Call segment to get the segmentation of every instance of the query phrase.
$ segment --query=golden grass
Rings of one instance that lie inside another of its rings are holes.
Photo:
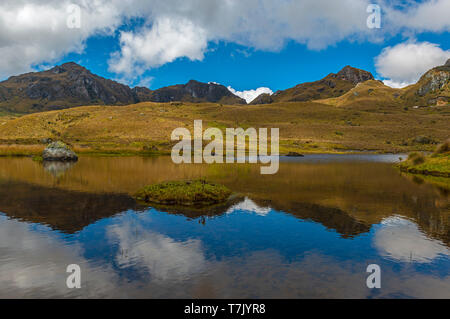
[[[135,196],[139,201],[143,201],[147,203],[152,203],[172,205],[193,206],[208,206],[226,201],[231,194],[231,191],[225,186],[208,182],[204,180],[199,179],[197,180],[164,182],[165,183],[154,184],[146,186],[137,192]]]
[[[44,146],[38,145],[24,145],[13,144],[9,145],[0,145],[0,156],[28,156],[37,155],[41,154],[44,149]]]
[[[186,127],[193,133],[193,120],[202,119],[204,129],[208,127],[217,127],[221,129],[228,127],[269,127],[278,127],[280,131],[280,149],[283,154],[292,151],[301,153],[344,152],[355,150],[389,152],[432,151],[435,145],[417,144],[412,141],[416,136],[423,135],[437,141],[444,141],[448,136],[449,113],[447,106],[424,109],[407,110],[397,105],[380,105],[372,103],[349,107],[329,105],[323,103],[307,102],[278,103],[266,105],[224,105],[209,103],[196,104],[188,103],[154,103],[148,102],[125,106],[88,106],[26,115],[19,118],[11,118],[0,125],[0,144],[14,144],[17,152],[24,144],[23,154],[29,154],[28,145],[35,145],[34,149],[41,149],[40,140],[50,138],[68,143],[79,153],[115,154],[168,153],[174,143],[170,141],[170,134],[176,127]],[[376,81],[368,81],[368,85],[378,85]],[[366,89],[363,84],[354,89]]]
[[[432,176],[450,178],[450,153],[449,138],[444,143],[440,144],[436,149],[431,155],[427,156],[419,152],[414,152],[409,155],[407,160],[398,164],[398,166],[402,171],[414,174],[430,175]]]

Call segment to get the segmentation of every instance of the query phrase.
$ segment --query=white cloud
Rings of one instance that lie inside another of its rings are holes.
[[[415,223],[400,217],[390,217],[383,220],[379,229],[375,232],[374,244],[381,255],[389,258],[403,262],[413,262],[428,263],[440,256],[450,256],[450,250],[441,242],[437,240],[429,238],[420,231]]]
[[[256,89],[253,90],[237,91],[230,86],[228,86],[228,90],[234,94],[246,100],[247,103],[250,103],[252,101],[261,94],[263,93],[267,93],[271,95],[273,94],[273,92],[270,88],[264,87],[260,87]]]
[[[380,2],[383,10],[382,29],[374,31],[366,27],[367,14],[366,9],[371,0],[345,0],[339,1],[317,0],[290,1],[268,0],[165,0],[98,0],[94,1],[76,0],[1,0],[0,8],[0,77],[24,72],[44,63],[56,63],[67,53],[83,51],[87,39],[99,33],[111,34],[134,18],[142,19],[143,28],[120,33],[120,50],[112,57],[110,68],[121,77],[142,73],[144,69],[156,67],[183,57],[193,60],[201,60],[208,48],[208,43],[212,41],[228,41],[258,50],[278,51],[289,41],[305,44],[309,49],[321,49],[345,39],[356,40],[381,40],[384,36],[404,32],[414,33],[426,31],[439,32],[450,30],[450,2],[446,0],[436,0],[418,4],[407,2],[405,8],[400,10],[386,2]],[[79,4],[81,8],[81,29],[69,29],[66,24],[68,16],[67,7],[70,3]]]
[[[443,65],[450,56],[450,50],[445,51],[440,48],[439,45],[427,42],[405,42],[392,47],[385,48],[378,57],[376,57],[375,62],[377,73],[386,79],[384,83],[392,87],[403,87],[416,82],[425,72],[436,66]]]
[[[160,66],[166,63],[171,62],[180,57],[186,57],[192,60],[202,60],[204,52],[207,46],[206,32],[192,23],[191,21],[185,19],[178,20],[166,17],[157,19],[151,28],[142,30],[137,33],[129,32],[121,32],[120,39],[121,51],[115,53],[109,63],[111,71],[129,76],[141,75],[147,69]]]
[[[109,33],[119,26],[121,20],[116,8],[106,5],[106,0],[100,0],[82,6],[82,18],[81,28],[70,29],[67,25],[69,1],[48,0],[44,1],[33,0],[21,1],[3,0],[0,4],[0,58],[0,78],[31,70],[39,64],[56,62],[64,55],[71,52],[83,52],[85,45],[84,41],[89,37],[97,33]],[[86,2],[80,0],[77,2]]]
[[[154,77],[150,76],[146,76],[148,77],[142,77],[136,86],[145,87],[149,88],[154,79]]]
[[[388,26],[392,29],[397,28],[402,28],[414,32],[441,32],[450,31],[450,1],[446,0],[431,0],[420,3],[414,2],[407,3],[408,7],[403,10],[394,9],[387,4],[382,5],[383,9],[387,16],[386,18]]]
[[[391,80],[387,79],[389,80],[384,80],[382,81],[385,85],[390,87],[393,88],[403,88],[410,85],[414,83],[415,82],[398,82]]]

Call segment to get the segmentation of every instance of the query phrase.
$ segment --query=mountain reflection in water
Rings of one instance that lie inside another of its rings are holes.
[[[130,297],[157,298],[200,297],[235,298],[239,297],[294,298],[348,297],[359,298],[384,297],[450,297],[450,215],[448,193],[427,183],[417,183],[392,169],[389,156],[334,158],[308,156],[297,161],[289,160],[281,163],[279,173],[272,176],[260,176],[258,165],[175,165],[167,158],[81,158],[77,164],[60,170],[49,168],[25,158],[0,159],[0,297]],[[203,177],[223,184],[242,195],[239,200],[219,208],[202,211],[179,209],[141,207],[130,196],[143,185],[166,180]],[[371,290],[366,287],[366,266],[372,263],[380,264],[382,271],[382,289]],[[66,265],[78,263],[82,270],[82,289],[72,290],[66,288]]]

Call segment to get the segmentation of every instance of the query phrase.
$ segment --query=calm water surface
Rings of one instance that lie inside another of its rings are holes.
[[[398,160],[398,155],[311,155],[304,158],[283,158],[277,175],[259,175],[259,165],[242,164],[230,165],[174,165],[168,157],[148,158],[103,158],[83,157],[75,165],[54,163],[42,165],[27,158],[0,158],[0,297],[43,297],[241,298],[398,298],[427,297],[450,298],[450,215],[449,192],[410,176],[404,176],[392,168],[392,162]],[[202,211],[157,209],[137,205],[130,195],[146,184],[168,180],[204,177],[224,184],[243,197],[229,206]],[[366,266],[374,263],[380,265],[382,272],[382,289],[368,289],[366,285]],[[82,288],[71,290],[66,287],[66,266],[77,263],[82,269]]]

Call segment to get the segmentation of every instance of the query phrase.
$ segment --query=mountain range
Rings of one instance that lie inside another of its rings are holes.
[[[234,105],[247,104],[245,100],[230,92],[225,86],[215,83],[204,83],[192,80],[185,84],[180,84],[153,90],[143,87],[130,88],[129,86],[95,75],[85,68],[73,62],[69,62],[41,72],[33,72],[11,77],[5,81],[0,82],[0,109],[16,113],[32,113],[67,108],[84,105],[125,105],[143,102],[186,102],[201,103],[205,102]],[[352,104],[363,104],[373,100],[382,103],[401,104],[405,106],[423,106],[449,103],[450,97],[450,59],[445,65],[434,68],[423,75],[417,83],[402,89],[394,89],[386,86],[380,81],[375,80],[371,73],[347,65],[337,73],[331,73],[324,78],[314,82],[302,83],[288,89],[275,92],[272,96],[264,92],[249,104],[265,104],[287,102],[321,101],[325,104],[343,105]],[[364,87],[365,91],[360,90]]]

